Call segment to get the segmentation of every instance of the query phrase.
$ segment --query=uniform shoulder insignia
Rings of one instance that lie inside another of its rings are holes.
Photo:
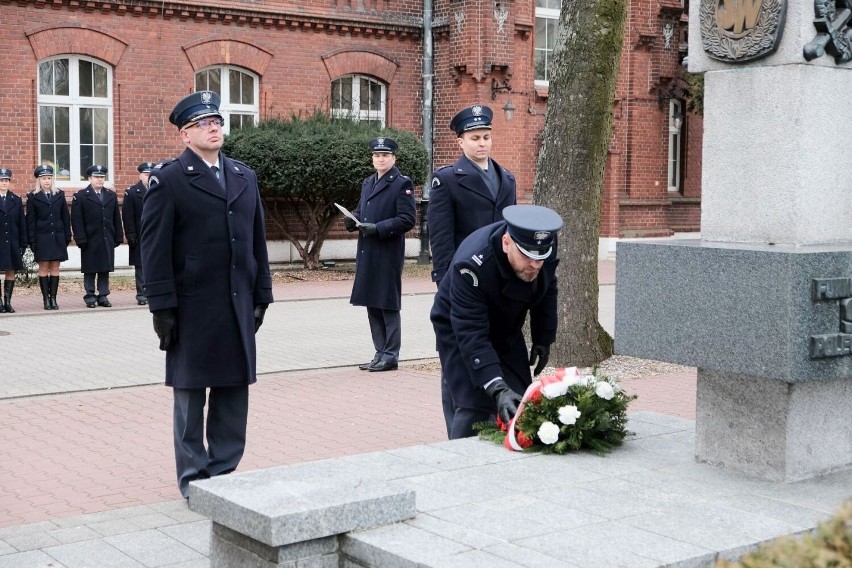
[[[461,268],[459,271],[460,275],[468,277],[471,280],[473,287],[478,287],[479,283],[478,277],[471,269],[467,268]]]
[[[245,169],[252,169],[248,165],[240,160],[235,159],[231,158],[234,163],[236,164],[234,168],[235,171],[239,172],[242,170],[237,166],[241,166]]]
[[[153,169],[155,170],[164,168],[172,164],[177,161],[177,157],[165,160],[164,160],[156,164]]]
[[[155,186],[159,185],[159,180],[157,176],[152,174],[149,178],[149,189]]]

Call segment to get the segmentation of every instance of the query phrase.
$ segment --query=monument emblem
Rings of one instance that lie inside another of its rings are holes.
[[[745,62],[764,57],[775,51],[780,41],[786,9],[786,0],[701,0],[699,15],[703,48],[708,55],[715,59],[731,63]]]
[[[816,37],[804,46],[803,53],[804,58],[809,61],[822,56],[827,52],[834,57],[837,64],[845,63],[852,60],[852,0],[814,0],[814,7],[815,15],[814,26],[817,31]]]

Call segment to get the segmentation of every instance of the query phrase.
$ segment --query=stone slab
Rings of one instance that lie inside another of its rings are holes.
[[[214,478],[190,484],[189,506],[191,510],[209,517],[212,521],[252,538],[269,546],[280,546],[339,534],[354,530],[405,520],[414,516],[415,499],[414,492],[393,483],[366,481],[356,475],[334,479],[319,477],[301,480],[288,475],[285,467],[257,471]],[[336,461],[345,470],[347,464],[342,460]],[[304,474],[305,467],[293,469]]]
[[[829,68],[806,65],[786,65],[771,67],[740,68],[709,73],[705,77],[705,101],[702,169],[701,237],[707,241],[801,245],[852,242],[852,199],[850,193],[852,162],[848,157],[848,139],[852,126],[852,112],[848,111],[848,93],[852,91],[852,67]]]
[[[666,361],[718,371],[769,378],[789,382],[852,377],[852,356],[811,359],[810,350],[811,335],[840,332],[840,300],[813,302],[811,290],[813,278],[852,278],[852,243],[798,247],[712,243],[705,241],[653,241],[646,242],[624,242],[618,244],[615,351],[619,354]]]

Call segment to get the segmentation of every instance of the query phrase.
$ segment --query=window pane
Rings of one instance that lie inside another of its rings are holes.
[[[333,99],[332,104],[332,108],[338,110],[351,110],[352,106],[352,77],[344,77],[344,78],[337,80],[332,83],[332,95]]]
[[[547,80],[546,67],[547,60],[546,59],[546,52],[542,50],[535,50],[535,80]]]
[[[53,61],[47,61],[39,64],[39,94],[50,95],[54,94],[54,88]]]
[[[108,110],[104,108],[98,108],[96,109],[91,109],[93,114],[93,139],[96,144],[108,144]]]
[[[70,107],[55,107],[55,140],[57,143],[70,144]]]
[[[229,101],[233,104],[241,103],[241,84],[240,77],[241,73],[235,70],[229,70]]]
[[[535,49],[543,49],[547,47],[547,24],[548,20],[545,18],[535,18]]]
[[[200,91],[207,90],[207,71],[202,71],[195,74],[195,91]]]
[[[93,78],[94,84],[94,89],[93,93],[95,97],[105,98],[108,96],[107,89],[107,71],[106,67],[98,65],[94,65],[94,74]]]
[[[53,60],[54,74],[54,95],[63,96],[69,96],[70,91],[69,86],[69,59],[59,59]]]
[[[554,19],[547,19],[547,48],[552,51],[555,48],[558,28],[558,20]]]
[[[208,79],[208,85],[207,90],[215,92],[221,96],[222,93],[221,88],[221,70],[217,68],[209,70]]]
[[[253,77],[247,74],[243,73],[241,74],[242,84],[242,99],[240,102],[243,104],[254,104],[255,100],[255,82]]]
[[[106,164],[108,161],[108,147],[103,145],[99,145],[94,147],[94,155],[95,159],[93,163],[98,164]]]
[[[51,144],[40,144],[40,152],[39,163],[55,163],[55,147]]]
[[[559,10],[561,7],[561,0],[536,0],[536,8],[552,9]]]
[[[81,181],[86,180],[85,172],[88,167],[95,164],[94,159],[93,147],[90,145],[81,145],[80,148],[79,170],[80,174],[78,179]]]
[[[70,180],[70,166],[71,162],[70,155],[70,145],[66,144],[56,145],[56,161],[54,167],[56,173],[54,179],[68,181]]]
[[[43,106],[39,108],[39,134],[41,143],[54,143],[54,107]]]
[[[85,144],[89,145],[93,143],[93,120],[92,109],[88,108],[79,108],[79,135],[81,144]],[[88,165],[92,165],[90,162]]]
[[[93,96],[93,66],[91,62],[83,60],[79,60],[79,95],[82,97],[89,97]]]

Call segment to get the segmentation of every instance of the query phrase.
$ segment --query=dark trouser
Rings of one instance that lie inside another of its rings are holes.
[[[189,493],[188,485],[191,481],[229,473],[235,470],[241,460],[245,447],[248,404],[248,385],[233,387],[215,387],[209,389],[209,400],[207,396],[207,389],[184,389],[174,388],[174,408],[173,412],[174,444],[178,486],[183,496],[187,497]],[[206,426],[206,449],[204,443],[205,433],[204,414],[205,402],[208,406]]]
[[[109,286],[109,272],[99,272],[97,273],[84,273],[84,287],[85,291],[84,300],[87,304],[92,304],[105,300],[110,293]],[[97,276],[97,287],[95,283]]]
[[[448,439],[456,439],[476,436],[477,434],[472,425],[478,422],[495,421],[497,416],[492,412],[473,409],[456,407],[453,401],[451,392],[442,373],[441,381],[442,401],[443,412],[447,429]]]
[[[144,281],[143,276],[143,271],[141,265],[135,265],[134,268],[135,281],[136,291],[136,298],[137,302],[147,300],[143,290]]]
[[[387,310],[367,307],[367,311],[373,343],[380,360],[392,363],[398,363],[401,342],[401,323],[400,310]]]

